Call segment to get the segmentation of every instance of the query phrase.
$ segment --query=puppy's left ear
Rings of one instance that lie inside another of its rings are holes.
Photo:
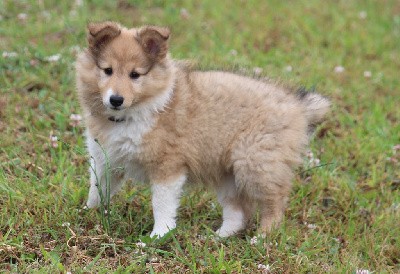
[[[153,26],[147,26],[138,30],[137,39],[147,55],[154,61],[159,61],[166,57],[168,50],[168,40],[170,35],[170,31],[168,28]]]

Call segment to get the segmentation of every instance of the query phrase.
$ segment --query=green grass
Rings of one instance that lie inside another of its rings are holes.
[[[325,1],[311,0],[289,1],[216,1],[118,1],[105,3],[98,0],[86,1],[79,7],[72,1],[3,1],[0,6],[0,111],[0,272],[40,272],[105,273],[110,271],[140,273],[248,273],[260,270],[258,264],[269,265],[272,273],[355,273],[357,269],[367,269],[374,273],[400,273],[400,150],[394,151],[395,145],[400,144],[400,3],[394,0],[380,1]],[[251,243],[254,226],[241,235],[222,240],[214,239],[212,232],[221,222],[221,208],[216,205],[215,194],[196,189],[188,189],[182,200],[177,229],[171,237],[161,242],[151,242],[148,236],[153,224],[149,188],[144,185],[127,186],[124,191],[114,198],[109,219],[110,233],[105,235],[100,212],[82,210],[88,191],[88,165],[83,136],[84,127],[70,125],[69,115],[80,112],[75,92],[74,75],[74,61],[77,47],[85,47],[85,26],[88,20],[116,20],[128,26],[147,24],[167,25],[172,29],[171,52],[175,58],[196,60],[201,67],[235,68],[252,72],[255,67],[263,68],[262,75],[295,85],[314,87],[333,101],[333,109],[327,120],[318,130],[311,146],[314,156],[320,160],[321,167],[313,168],[306,163],[297,173],[285,220],[281,227],[256,243]],[[58,137],[58,147],[51,147],[50,134]],[[58,61],[50,63],[46,57],[61,54]],[[335,66],[344,66],[345,72],[334,73]],[[4,52],[15,52],[17,56],[6,57]],[[189,14],[186,19],[180,10],[185,8]],[[371,71],[371,77],[364,77],[364,71]],[[139,241],[147,243],[145,247],[136,246]]]

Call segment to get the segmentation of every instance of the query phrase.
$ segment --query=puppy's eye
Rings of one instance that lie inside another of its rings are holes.
[[[104,71],[105,74],[110,76],[111,74],[112,76],[113,71],[111,67],[109,68],[105,68]]]
[[[129,75],[130,78],[133,79],[138,79],[140,76],[140,74],[134,71],[132,71]]]

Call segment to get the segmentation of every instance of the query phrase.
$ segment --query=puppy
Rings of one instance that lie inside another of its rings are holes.
[[[293,176],[293,169],[301,163],[302,154],[308,142],[308,129],[322,120],[329,107],[329,101],[316,93],[295,94],[282,86],[221,71],[197,71],[171,58],[168,53],[168,43],[170,32],[167,28],[152,26],[128,29],[114,22],[88,24],[88,47],[77,57],[76,68],[77,90],[85,121],[88,152],[91,156],[90,187],[87,205],[91,209],[101,203],[100,197],[110,197],[116,193],[127,178],[147,182],[151,185],[154,226],[150,236],[160,237],[176,227],[176,214],[183,185],[187,182],[208,184],[217,191],[218,200],[223,209],[223,223],[216,233],[222,237],[230,236],[245,228],[256,209],[260,210],[260,232],[267,233],[282,219]]]

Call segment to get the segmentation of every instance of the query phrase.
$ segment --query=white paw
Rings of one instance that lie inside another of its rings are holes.
[[[231,236],[236,234],[239,231],[227,229],[223,227],[222,227],[216,231],[216,234],[220,237],[222,238]]]
[[[150,235],[151,238],[155,237],[157,238],[161,238],[167,234],[169,232],[174,229],[175,229],[175,225],[172,225],[172,227],[170,226],[154,227],[154,228]]]
[[[228,237],[236,234],[242,230],[245,229],[245,224],[243,221],[239,221],[235,220],[234,222],[230,221],[224,221],[222,225],[216,232],[216,234],[220,237]]]
[[[87,208],[95,208],[99,206],[100,204],[100,197],[98,193],[97,192],[95,193],[91,191],[89,194],[87,203],[86,204]]]

